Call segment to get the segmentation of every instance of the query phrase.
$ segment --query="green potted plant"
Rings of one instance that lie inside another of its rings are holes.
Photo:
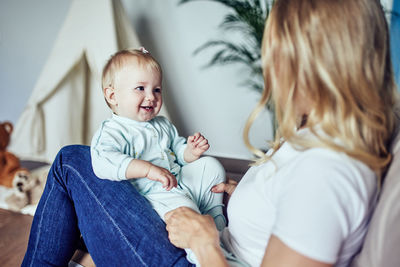
[[[222,31],[237,33],[241,33],[243,37],[241,41],[234,41],[222,39],[211,40],[206,42],[194,51],[194,54],[197,54],[204,50],[210,49],[214,49],[215,53],[206,66],[207,67],[231,64],[237,64],[241,65],[248,70],[248,74],[242,85],[261,93],[263,89],[263,77],[261,65],[261,47],[265,21],[269,14],[271,1],[265,0],[206,0],[217,2],[224,5],[229,8],[229,13],[223,19],[219,27]],[[276,125],[274,109],[271,101],[266,107],[272,112],[272,117],[273,133],[275,133]],[[197,1],[200,0],[180,0],[179,4]]]

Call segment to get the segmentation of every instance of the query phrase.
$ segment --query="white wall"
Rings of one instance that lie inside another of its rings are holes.
[[[222,33],[216,29],[227,10],[223,5],[206,1],[201,1],[178,6],[178,0],[123,0],[122,2],[142,43],[160,62],[164,70],[165,102],[173,120],[182,135],[186,136],[200,130],[209,139],[211,146],[208,154],[227,157],[249,159],[251,155],[243,144],[242,133],[245,121],[260,95],[238,84],[247,78],[242,68],[231,66],[202,69],[212,53],[202,53],[196,56],[192,54],[195,49],[208,40],[220,37]],[[21,0],[0,0],[0,121],[10,120],[15,124],[25,105],[55,40],[72,0],[41,0],[37,1]],[[264,112],[252,129],[251,136],[256,147],[265,147],[265,141],[271,138],[269,114]]]

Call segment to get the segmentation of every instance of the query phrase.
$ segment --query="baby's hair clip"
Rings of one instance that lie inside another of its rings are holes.
[[[140,47],[139,49],[142,53],[147,54],[150,52],[143,47]]]

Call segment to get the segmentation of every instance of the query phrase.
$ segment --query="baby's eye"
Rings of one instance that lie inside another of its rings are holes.
[[[154,91],[156,93],[161,93],[161,88],[155,88]]]
[[[144,87],[143,86],[139,86],[134,89],[141,91],[144,91]]]

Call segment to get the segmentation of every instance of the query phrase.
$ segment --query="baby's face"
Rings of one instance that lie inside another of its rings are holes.
[[[143,65],[139,65],[136,60],[131,60],[115,75],[115,99],[117,104],[115,106],[114,111],[117,115],[129,118],[138,121],[148,121],[155,117],[160,111],[162,104],[162,82],[160,73]]]

